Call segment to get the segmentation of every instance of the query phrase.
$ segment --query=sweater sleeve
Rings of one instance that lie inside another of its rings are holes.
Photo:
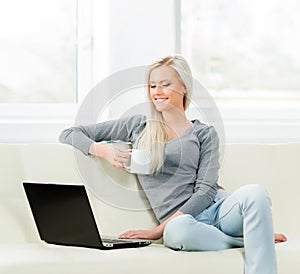
[[[219,161],[219,139],[216,131],[213,126],[208,126],[199,132],[198,136],[200,143],[200,156],[198,168],[197,176],[194,187],[193,194],[187,201],[179,210],[186,214],[190,214],[195,217],[212,204],[213,201],[217,192],[218,183],[218,174],[220,166]]]
[[[127,117],[100,123],[83,126],[70,127],[62,131],[59,137],[59,142],[71,145],[78,149],[86,155],[88,155],[89,149],[93,142],[99,142],[104,141],[119,140],[127,142],[132,142],[133,132],[141,126],[145,121],[145,116],[141,115],[137,115],[133,116]]]

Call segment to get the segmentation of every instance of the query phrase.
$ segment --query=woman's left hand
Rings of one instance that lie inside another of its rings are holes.
[[[151,230],[131,230],[124,233],[119,236],[120,239],[141,239],[152,240],[156,240],[160,239],[163,235],[164,231],[164,229],[167,223],[174,218],[184,214],[180,211],[178,211],[175,213],[170,217],[158,226],[155,228]]]
[[[162,233],[160,233],[157,229],[153,229],[151,230],[131,230],[124,233],[119,236],[120,239],[140,239],[153,240],[157,240],[161,238],[162,237]]]

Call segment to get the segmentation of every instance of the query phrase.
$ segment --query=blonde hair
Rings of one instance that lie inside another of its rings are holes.
[[[158,173],[164,162],[164,145],[168,138],[168,131],[164,120],[161,112],[157,111],[153,103],[151,103],[150,106],[151,112],[151,116],[146,125],[140,136],[138,144],[138,149],[145,149],[150,150],[151,154],[151,169],[152,173]],[[190,68],[186,60],[183,57],[175,55],[177,56],[168,56],[164,58],[160,59],[151,65],[148,70],[147,77],[147,90],[148,98],[151,102],[150,93],[150,86],[149,84],[151,72],[156,68],[164,66],[171,67],[176,71],[178,78],[182,83],[185,87],[186,91],[185,95],[183,99],[183,106],[185,111],[189,105],[192,92],[193,79],[192,77]]]

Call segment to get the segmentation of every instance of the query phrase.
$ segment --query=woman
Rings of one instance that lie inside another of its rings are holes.
[[[197,251],[218,250],[234,247],[245,247],[245,271],[249,274],[258,274],[277,273],[276,266],[276,259],[270,201],[264,188],[258,185],[248,185],[240,188],[231,194],[224,191],[218,184],[219,158],[219,143],[217,134],[214,127],[206,125],[198,120],[189,121],[184,113],[188,105],[192,90],[192,78],[190,69],[186,61],[180,56],[169,56],[158,61],[148,68],[148,96],[151,103],[151,119],[147,120],[144,116],[138,115],[88,126],[76,127],[64,130],[59,138],[61,142],[70,144],[79,149],[87,155],[93,155],[104,158],[117,168],[125,170],[124,164],[130,156],[130,150],[117,149],[97,143],[104,140],[119,140],[132,142],[134,147],[151,150],[152,159],[152,175],[137,175],[160,225],[152,230],[134,230],[123,233],[120,237],[131,239],[138,238],[155,240],[163,237],[166,246],[175,250]],[[283,234],[275,234],[275,242],[282,242],[287,240]]]

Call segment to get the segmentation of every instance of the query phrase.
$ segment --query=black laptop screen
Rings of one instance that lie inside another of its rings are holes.
[[[23,183],[25,190],[41,239],[49,243],[68,245],[72,245],[88,247],[98,247],[101,245],[101,241],[94,217],[92,212],[84,186],[80,185],[67,185],[36,183]]]

